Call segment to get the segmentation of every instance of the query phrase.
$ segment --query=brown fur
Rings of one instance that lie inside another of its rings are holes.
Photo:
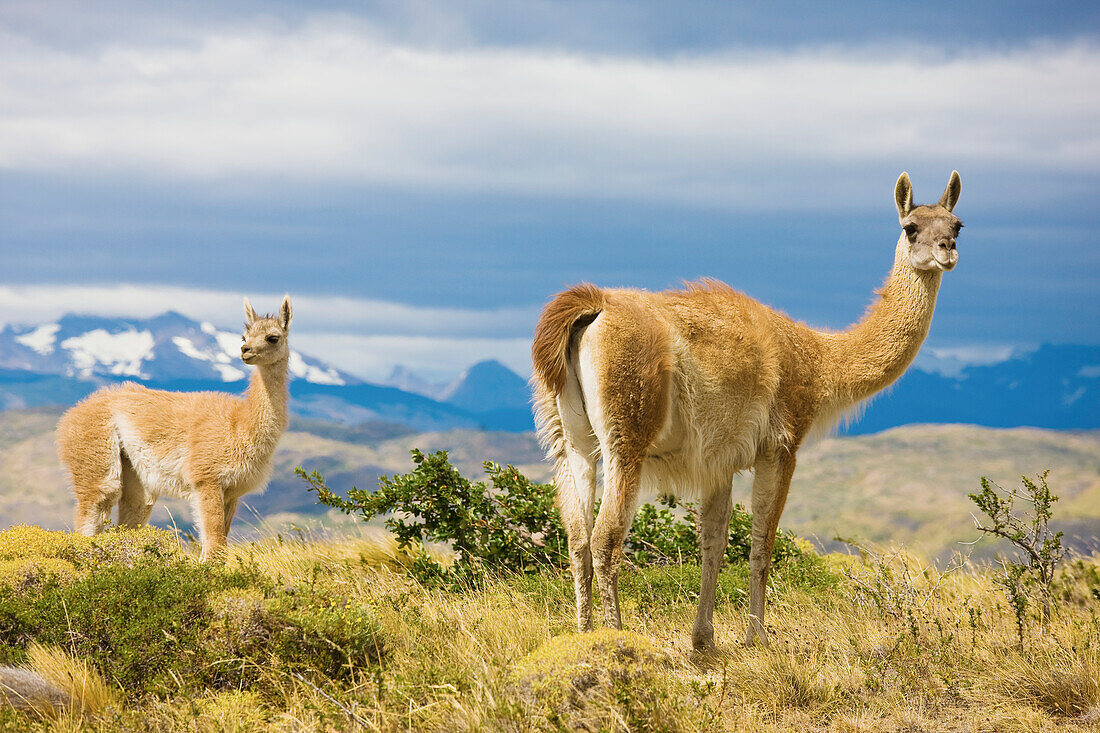
[[[606,313],[608,328],[609,357],[601,366],[600,379],[608,406],[611,434],[616,454],[628,460],[642,459],[667,417],[670,380],[673,364],[669,334],[661,323],[647,318],[643,307],[627,299],[609,299],[613,305]]]
[[[584,317],[598,314],[604,307],[603,291],[591,284],[581,283],[560,294],[544,308],[536,327],[532,348],[535,375],[550,391],[559,392],[564,384],[569,341],[573,334],[574,325]]]
[[[191,498],[202,535],[204,560],[224,544],[239,498],[248,492],[262,490],[269,479],[272,454],[287,423],[287,333],[292,314],[288,297],[278,317],[258,317],[246,300],[245,308],[248,321],[242,345],[242,360],[257,367],[243,399],[216,392],[181,393],[153,390],[131,383],[103,388],[68,410],[59,421],[56,435],[59,458],[69,471],[77,501],[75,524],[78,531],[91,535],[100,531],[115,504],[119,505],[119,524],[132,527],[145,524],[157,497],[163,494]]]
[[[716,579],[727,541],[732,477],[737,471],[754,468],[749,641],[763,635],[764,592],[776,533],[800,445],[813,429],[830,427],[848,411],[898,378],[915,356],[928,330],[942,272],[956,263],[955,238],[961,225],[951,212],[961,188],[955,172],[939,205],[912,208],[909,176],[900,176],[894,193],[903,232],[896,247],[894,267],[876,302],[858,324],[841,333],[817,331],[713,279],[687,284],[683,290],[655,293],[626,289],[602,290],[586,284],[557,295],[546,307],[536,330],[533,350],[536,414],[542,440],[557,468],[558,501],[569,537],[580,627],[591,627],[590,592],[592,571],[596,576],[608,624],[620,626],[617,585],[622,543],[643,488],[695,496],[701,500],[702,590],[692,642],[699,648],[713,645],[712,611]],[[596,457],[604,461],[604,497],[599,516],[592,521]]]

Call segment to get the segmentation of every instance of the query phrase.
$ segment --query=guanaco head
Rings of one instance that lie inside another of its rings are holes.
[[[958,261],[956,239],[963,224],[952,212],[961,192],[961,181],[957,171],[953,171],[940,201],[934,205],[912,206],[912,186],[907,172],[901,173],[895,187],[895,198],[900,222],[909,246],[909,262],[915,269],[948,271],[954,268]]]
[[[247,298],[243,299],[246,317],[245,330],[242,336],[241,357],[246,364],[263,366],[289,359],[289,349],[287,343],[287,337],[292,315],[292,307],[288,294],[283,300],[278,315],[258,316]]]

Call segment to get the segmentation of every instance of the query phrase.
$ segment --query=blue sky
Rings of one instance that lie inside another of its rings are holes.
[[[144,316],[170,307],[229,327],[236,324],[242,294],[259,304],[289,291],[296,299],[296,345],[349,371],[378,379],[398,362],[440,379],[482,357],[498,357],[523,372],[536,312],[551,294],[576,280],[659,289],[711,275],[817,326],[841,327],[858,317],[890,267],[897,230],[891,187],[901,169],[911,172],[918,201],[936,201],[953,167],[962,174],[960,266],[946,277],[927,346],[980,358],[1046,342],[1100,343],[1100,212],[1100,12],[1095,3],[847,3],[826,11],[821,3],[473,2],[280,3],[200,2],[181,4],[6,1],[0,13],[0,322],[47,320],[69,310]]]

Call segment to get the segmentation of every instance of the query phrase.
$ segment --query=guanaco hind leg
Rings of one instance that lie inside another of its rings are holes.
[[[704,496],[700,509],[701,585],[699,604],[692,634],[693,647],[700,650],[714,648],[713,616],[717,579],[724,562],[729,536],[729,527],[732,508],[732,476],[717,485]]]
[[[123,455],[121,471],[121,497],[119,503],[119,524],[126,527],[137,528],[145,525],[151,513],[155,500],[153,496],[149,495],[129,460]]]

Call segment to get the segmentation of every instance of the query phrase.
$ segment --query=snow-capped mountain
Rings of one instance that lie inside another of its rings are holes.
[[[0,328],[0,409],[72,404],[104,383],[132,379],[160,389],[183,390],[212,389],[240,393],[250,370],[239,359],[240,334],[170,312],[150,319],[121,319],[68,315],[53,323]],[[947,370],[912,367],[894,387],[872,401],[862,418],[842,432],[865,433],[914,422],[960,422],[995,427],[1028,426],[1062,429],[1100,429],[1100,346],[1045,345],[1031,352],[1011,353],[995,364],[962,366]],[[398,366],[385,385],[367,383],[314,358],[293,351],[291,361],[290,410],[299,416],[352,425],[378,421],[401,424],[420,431],[466,428],[514,431],[533,430],[529,388],[521,377],[495,360],[476,363],[447,385],[434,383]]]
[[[5,326],[0,332],[0,368],[63,376],[92,381],[128,378],[146,381],[199,380],[234,382],[246,379],[250,371],[240,360],[241,333],[216,328],[212,323],[198,323],[174,311],[147,319],[122,319],[68,314],[56,322],[32,326]],[[316,384],[339,385],[358,384],[360,380],[292,349],[289,367],[292,377]]]
[[[174,390],[216,390],[239,394],[252,370],[239,360],[240,333],[190,319],[178,313],[171,312],[147,319],[122,319],[68,314],[56,322],[31,326],[9,325],[0,330],[0,409],[16,409],[47,405],[71,405],[105,383],[136,379],[152,388]],[[406,425],[417,430],[442,430],[456,428],[480,428],[502,430],[532,430],[530,412],[519,422],[512,415],[482,414],[396,388],[367,383],[314,358],[292,350],[289,366],[290,411],[297,416],[353,425],[379,421]]]

